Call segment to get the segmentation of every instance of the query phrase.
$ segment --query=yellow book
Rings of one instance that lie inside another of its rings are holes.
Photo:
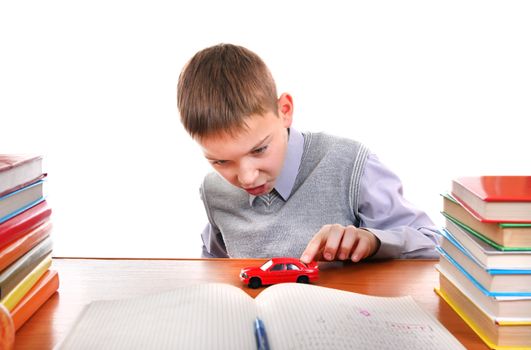
[[[12,311],[17,304],[44,274],[48,270],[52,262],[51,253],[29,273],[23,280],[0,301],[9,311]]]
[[[443,290],[436,288],[435,291],[468,325],[491,349],[500,350],[531,350],[531,345],[530,338],[531,328],[528,323],[519,324],[518,322],[502,325],[494,322],[472,303],[463,296],[455,299],[450,298],[448,294]]]

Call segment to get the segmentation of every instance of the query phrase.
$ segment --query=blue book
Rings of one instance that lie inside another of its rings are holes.
[[[482,290],[485,290],[488,295],[506,295],[505,293],[512,295],[515,293],[528,293],[531,297],[531,269],[489,269],[480,262],[447,231],[443,231],[441,244],[438,249],[442,257],[446,258],[449,262],[453,264],[467,277]]]
[[[490,275],[493,276],[499,276],[506,277],[506,281],[512,279],[511,283],[504,285],[498,283],[493,287],[493,284],[486,286],[492,288],[500,288],[495,290],[489,290],[475,278],[449,254],[442,248],[438,246],[438,250],[441,255],[440,263],[439,264],[449,270],[455,270],[460,272],[452,275],[461,280],[468,279],[474,286],[484,294],[488,296],[531,297],[530,285],[529,284],[531,274],[506,274]]]
[[[452,274],[460,279],[467,278],[473,284],[483,293],[490,296],[527,296],[531,297],[531,269],[489,269],[477,259],[448,231],[441,231],[442,237],[441,245],[437,248],[442,258],[440,264],[449,270],[460,271]]]
[[[43,180],[40,180],[29,185],[10,193],[3,195],[0,199],[0,223],[4,222],[32,207],[38,204],[44,200],[43,191]]]

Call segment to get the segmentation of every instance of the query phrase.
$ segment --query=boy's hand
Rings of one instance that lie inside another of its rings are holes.
[[[355,263],[375,253],[378,248],[380,243],[377,237],[369,231],[350,225],[346,227],[338,224],[332,225],[324,225],[321,229],[310,241],[300,259],[302,262],[307,263],[322,258],[329,261],[337,259],[342,260],[350,259]]]

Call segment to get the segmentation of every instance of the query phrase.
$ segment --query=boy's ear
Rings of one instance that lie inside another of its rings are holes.
[[[289,127],[290,127],[292,123],[293,113],[293,100],[291,96],[287,93],[282,93],[278,100],[278,111],[279,117],[283,119],[284,127],[288,128]]]

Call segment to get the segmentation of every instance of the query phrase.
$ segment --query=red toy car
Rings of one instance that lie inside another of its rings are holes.
[[[249,267],[241,269],[240,276],[241,281],[247,284],[252,288],[257,288],[263,285],[267,285],[286,282],[309,283],[317,280],[319,271],[317,262],[313,262],[306,264],[296,258],[284,257],[277,257],[269,260],[259,267]]]

